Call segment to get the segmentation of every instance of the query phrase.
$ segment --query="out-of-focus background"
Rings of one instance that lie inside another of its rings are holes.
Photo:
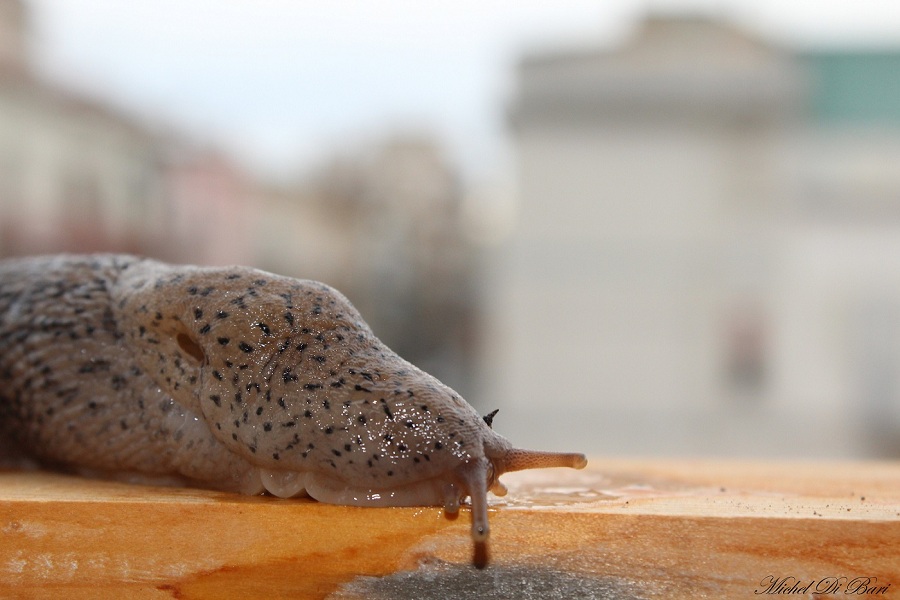
[[[520,445],[611,455],[686,455],[813,458],[900,457],[900,15],[892,2],[669,1],[454,2],[238,0],[0,0],[0,256],[56,252],[128,251],[177,262],[251,265],[286,275],[323,280],[345,291],[386,344],[462,392],[482,413],[500,407],[494,426]]]

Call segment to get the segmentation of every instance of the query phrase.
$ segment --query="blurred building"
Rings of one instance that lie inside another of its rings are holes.
[[[164,246],[158,238],[166,218],[164,202],[165,178],[159,140],[146,127],[104,105],[50,85],[35,76],[29,62],[29,24],[24,4],[18,0],[0,0],[0,254],[20,254],[55,251],[95,251],[119,249],[137,252]]]
[[[268,199],[268,209],[260,211],[258,263],[284,274],[326,281],[347,295],[379,336],[400,355],[448,383],[465,395],[475,388],[472,374],[477,356],[477,299],[474,274],[475,250],[466,231],[462,189],[455,169],[441,152],[440,144],[428,135],[397,134],[370,144],[364,144],[331,158],[303,182]]]
[[[158,257],[177,262],[218,266],[241,264],[257,264],[259,243],[267,237],[259,228],[261,214],[266,206],[259,197],[262,193],[261,185],[243,172],[237,164],[223,153],[212,147],[200,147],[184,142],[171,145],[167,150],[168,159],[165,172],[167,212],[169,219],[166,227],[168,246],[151,253]]]
[[[30,62],[30,28],[27,6],[22,0],[0,0],[0,256],[61,252],[130,252],[177,262],[212,265],[245,264],[292,276],[325,281],[348,294],[378,335],[403,356],[464,390],[471,386],[476,309],[472,278],[473,255],[462,217],[462,195],[455,169],[442,155],[439,142],[426,135],[396,135],[324,160],[324,165],[311,176],[292,185],[271,185],[250,175],[214,145],[198,143],[174,129],[160,135],[156,129],[105,104],[61,88],[36,76]]]
[[[839,51],[799,53],[770,45],[724,22],[692,17],[646,18],[627,45],[614,49],[584,49],[527,57],[518,68],[518,92],[509,114],[517,155],[521,208],[517,230],[488,277],[491,332],[485,357],[487,395],[516,417],[496,426],[510,435],[558,447],[617,454],[721,454],[761,456],[859,456],[900,454],[900,169],[900,49],[883,52]]]

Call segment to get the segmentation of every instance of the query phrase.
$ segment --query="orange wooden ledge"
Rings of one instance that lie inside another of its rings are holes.
[[[553,470],[504,475],[510,495],[492,500],[489,567],[473,569],[468,512],[464,509],[457,520],[448,520],[438,508],[377,509],[330,506],[311,501],[242,496],[199,490],[135,486],[43,473],[0,472],[0,598],[470,598],[758,598],[794,587],[792,597],[845,598],[848,587],[865,585],[866,597],[900,598],[900,463],[769,463],[594,460],[585,471]]]

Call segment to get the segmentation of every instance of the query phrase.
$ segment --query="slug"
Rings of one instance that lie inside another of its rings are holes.
[[[245,267],[211,268],[171,265],[127,255],[64,255],[0,261],[0,433],[13,451],[40,464],[66,468],[83,474],[205,487],[248,494],[268,492],[279,497],[309,496],[325,503],[365,506],[441,505],[451,515],[468,496],[471,504],[471,535],[477,546],[488,539],[487,491],[503,496],[506,491],[498,476],[508,471],[559,466],[582,468],[587,464],[583,454],[539,452],[515,448],[491,428],[494,412],[483,418],[451,388],[392,353],[374,334],[345,296],[321,282],[288,278]]]

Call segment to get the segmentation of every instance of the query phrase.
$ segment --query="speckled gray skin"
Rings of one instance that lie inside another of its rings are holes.
[[[465,495],[472,498],[474,539],[487,539],[486,491],[504,492],[496,477],[504,471],[547,466],[584,466],[582,455],[539,453],[515,449],[450,388],[398,357],[375,337],[353,306],[338,291],[318,282],[291,279],[247,268],[204,268],[168,265],[127,255],[61,256],[0,261],[0,432],[17,451],[39,461],[95,474],[185,483],[247,493],[269,491],[286,497],[303,492],[326,502],[366,505],[443,505],[453,512]]]

